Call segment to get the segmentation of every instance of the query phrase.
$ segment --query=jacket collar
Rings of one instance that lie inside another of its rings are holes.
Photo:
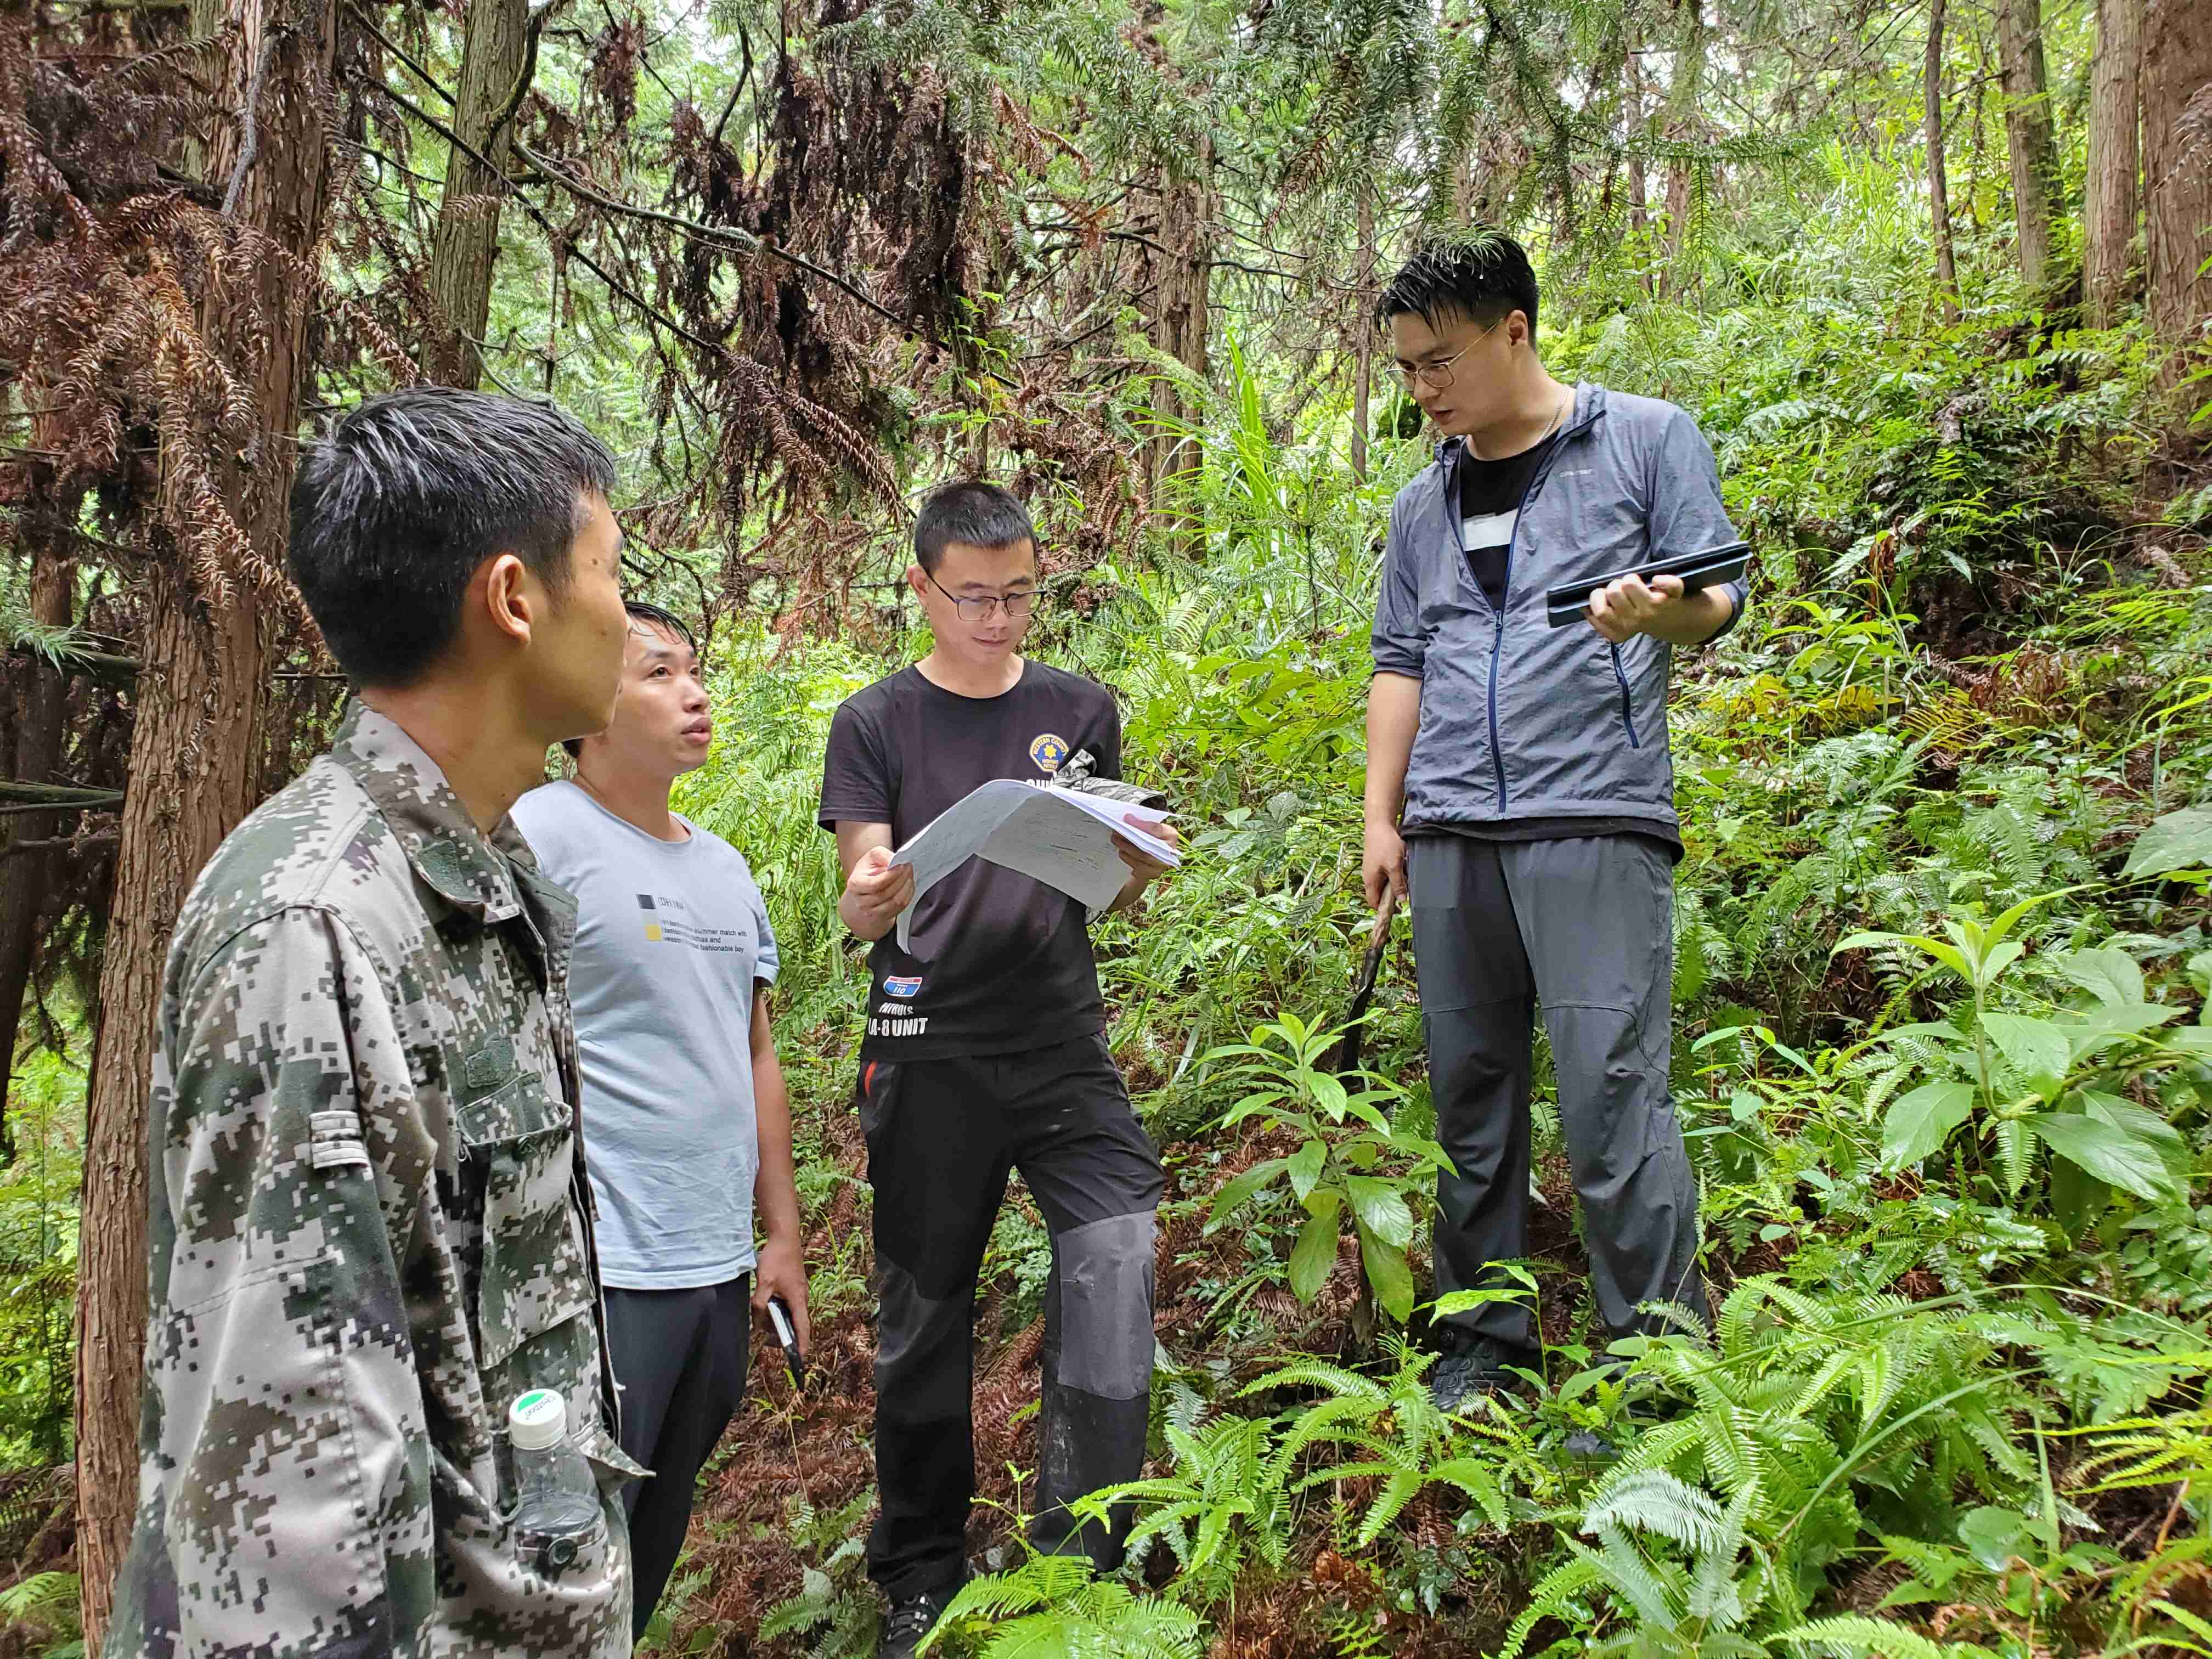
[[[1595,382],[1579,382],[1574,391],[1574,406],[1568,424],[1560,434],[1562,441],[1582,434],[1606,413],[1607,389]],[[1467,453],[1465,439],[1455,436],[1439,441],[1433,455],[1447,479],[1455,477],[1458,460]]]
[[[568,896],[538,875],[531,851],[509,816],[487,836],[471,818],[435,762],[398,724],[356,700],[350,701],[330,754],[360,784],[400,842],[416,874],[448,905],[487,927],[509,920],[524,908],[518,881]],[[573,919],[573,901],[564,907]]]

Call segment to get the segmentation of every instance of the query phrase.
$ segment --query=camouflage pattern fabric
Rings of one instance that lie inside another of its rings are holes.
[[[611,1368],[604,1345],[567,985],[575,907],[538,868],[511,821],[485,837],[425,753],[393,722],[355,703],[334,748],[229,836],[187,899],[168,957],[152,1085],[150,1288],[137,1516],[105,1653],[119,1656],[610,1656],[629,1651],[629,1563],[620,1486],[640,1469],[618,1449]],[[518,1496],[504,1418],[515,1395],[538,1386],[557,1389],[599,1474],[604,1519],[571,1562],[550,1576],[510,1521]]]
[[[1051,780],[1054,785],[1164,811],[1170,799],[1158,789],[1116,780],[1103,779],[1094,776],[1096,760],[1087,750],[1079,750],[1058,768]]]

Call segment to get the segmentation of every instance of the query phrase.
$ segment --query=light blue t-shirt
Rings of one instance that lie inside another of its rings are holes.
[[[548,876],[576,896],[580,912],[570,987],[580,1055],[586,1152],[599,1213],[596,1236],[604,1282],[611,1287],[659,1291],[721,1284],[756,1265],[750,1209],[758,1154],[749,1030],[757,982],[773,983],[779,961],[763,900],[743,856],[726,842],[680,817],[690,838],[666,843],[607,811],[576,785],[562,781],[532,790],[514,805],[514,817]]]

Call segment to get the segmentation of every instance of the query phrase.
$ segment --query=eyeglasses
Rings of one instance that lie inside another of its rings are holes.
[[[927,580],[951,602],[960,620],[966,623],[986,622],[997,609],[1003,609],[1010,618],[1026,618],[1032,614],[1040,596],[1036,591],[1019,592],[1006,595],[988,595],[970,598],[954,595],[925,572]]]
[[[1409,392],[1417,382],[1425,382],[1431,388],[1440,391],[1448,389],[1454,384],[1454,365],[1505,319],[1501,317],[1453,356],[1437,362],[1408,367],[1401,364],[1396,372]]]

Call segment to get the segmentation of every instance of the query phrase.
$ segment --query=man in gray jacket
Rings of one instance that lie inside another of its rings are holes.
[[[1506,237],[1487,234],[1425,248],[1394,278],[1377,307],[1405,385],[1443,437],[1435,460],[1399,493],[1392,510],[1372,642],[1364,864],[1366,900],[1376,905],[1387,884],[1409,899],[1437,1131],[1455,1171],[1440,1179],[1434,1249],[1437,1295],[1498,1285],[1492,1264],[1525,1255],[1529,1193],[1531,1041],[1534,1008],[1543,1009],[1600,1315],[1615,1338],[1662,1328],[1648,1305],[1664,1302],[1704,1315],[1694,1184],[1669,1094],[1672,867],[1680,854],[1666,714],[1672,652],[1711,641],[1741,615],[1743,582],[1687,592],[1677,576],[1626,577],[1590,592],[1586,625],[1549,627],[1545,590],[1734,541],[1710,448],[1689,416],[1671,404],[1553,380],[1535,354],[1539,289],[1524,252]],[[1447,1410],[1538,1359],[1528,1310],[1500,1301],[1440,1321],[1443,1351],[1431,1382]]]

